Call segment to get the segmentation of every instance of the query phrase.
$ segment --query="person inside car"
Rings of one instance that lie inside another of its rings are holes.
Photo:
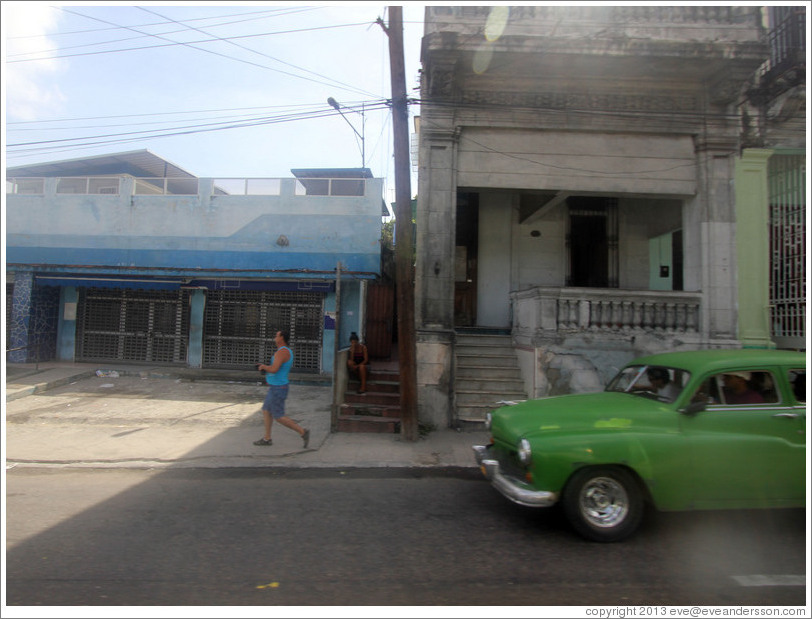
[[[680,389],[671,381],[668,371],[664,368],[655,367],[647,369],[647,377],[652,390],[656,393],[659,399],[668,402],[673,402],[680,393]]]
[[[723,391],[726,404],[756,404],[763,403],[764,399],[758,392],[751,388],[749,382],[751,379],[751,372],[741,371],[724,373],[723,377],[724,385]]]

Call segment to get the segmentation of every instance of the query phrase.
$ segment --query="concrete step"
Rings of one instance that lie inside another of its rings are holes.
[[[391,433],[395,434],[400,432],[400,421],[398,418],[345,415],[339,415],[337,427],[337,432],[376,433]]]
[[[470,423],[475,422],[484,424],[486,414],[500,407],[502,405],[486,405],[474,405],[458,406],[456,410],[456,417],[458,421],[462,421]]]
[[[379,393],[399,394],[400,382],[373,380],[367,379],[367,392],[373,391]],[[348,381],[346,393],[349,395],[356,392],[360,385],[360,380],[353,378]]]
[[[400,395],[396,392],[381,392],[376,390],[378,385],[369,385],[366,394],[359,394],[355,391],[348,391],[345,395],[345,403],[350,404],[356,404],[362,406],[399,406],[400,402]]]
[[[457,366],[455,373],[456,379],[469,380],[504,379],[513,379],[520,375],[520,370],[516,367],[498,367],[479,365],[477,366]]]
[[[497,378],[486,376],[481,378],[475,377],[457,377],[455,381],[455,391],[488,391],[493,393],[514,392],[524,392],[525,387],[522,378],[515,376],[504,378]]]
[[[514,401],[526,399],[526,395],[523,391],[503,392],[496,393],[489,391],[474,391],[456,390],[455,399],[457,406],[474,405],[496,405],[497,402],[504,400]]]
[[[455,421],[459,427],[479,427],[484,423],[486,414],[502,406],[501,401],[521,401],[527,398],[519,364],[510,335],[500,334],[465,334],[457,333],[455,344],[455,378],[454,387]]]
[[[457,354],[456,359],[457,367],[518,367],[518,362],[515,353],[496,355],[486,354],[483,350],[483,353],[475,355],[469,355]]]
[[[399,371],[388,369],[376,369],[374,365],[372,365],[368,368],[367,379],[369,381],[391,382],[398,383],[400,379],[399,375]],[[350,375],[352,379],[354,375]]]
[[[386,405],[362,403],[353,402],[355,403],[344,403],[339,408],[339,415],[352,415],[372,417],[377,417],[400,418],[400,408],[399,404],[395,405]]]
[[[504,346],[507,347],[512,347],[512,337],[509,335],[485,334],[470,334],[456,333],[455,346],[466,345]]]
[[[492,355],[497,356],[515,356],[515,350],[510,346],[495,346],[473,345],[457,345],[455,349],[456,355],[475,356],[484,356],[488,357]]]

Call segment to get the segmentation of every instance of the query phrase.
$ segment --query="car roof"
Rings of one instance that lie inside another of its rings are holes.
[[[679,368],[695,372],[723,370],[734,366],[741,369],[748,367],[781,365],[786,366],[792,366],[799,369],[806,367],[806,355],[802,352],[786,350],[766,349],[715,349],[709,350],[685,351],[662,353],[640,357],[632,361],[627,365],[660,365]]]

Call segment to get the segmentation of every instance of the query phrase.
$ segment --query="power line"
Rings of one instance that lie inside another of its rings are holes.
[[[334,80],[329,83],[260,64],[247,60],[241,59],[200,47],[195,44],[261,36],[281,33],[266,33],[251,35],[242,35],[233,37],[217,38],[200,41],[186,42],[177,42],[160,35],[141,32],[135,28],[127,26],[122,26],[97,17],[87,15],[61,7],[63,11],[82,17],[118,27],[169,42],[165,45],[147,46],[139,48],[133,48],[73,54],[43,58],[47,60],[77,56],[94,55],[105,53],[113,53],[138,49],[151,49],[177,45],[181,45],[231,60],[243,63],[297,78],[337,88],[356,92],[371,96],[375,95]],[[300,32],[363,25],[371,25],[371,21],[354,24],[346,24],[342,26],[329,26],[295,30],[287,32]],[[10,63],[37,61],[42,59],[6,61]]]
[[[308,73],[332,82],[346,86],[348,89],[355,90],[352,86],[329,77],[292,64],[235,42],[221,37],[215,37],[215,40],[221,41],[264,57],[301,71]],[[215,36],[199,28],[183,24],[149,9],[142,7],[136,7],[141,10],[155,15],[181,25],[185,25],[187,28],[208,36]]]
[[[243,108],[228,108],[164,112],[153,112],[134,114],[97,116],[91,117],[84,117],[22,121],[8,121],[7,125],[59,122],[67,122],[87,120],[109,119],[116,118],[136,118],[146,116],[177,115],[182,114],[224,112],[228,112],[248,110],[269,110],[278,108],[287,109],[314,107],[322,108],[324,104],[302,104],[298,105],[274,106],[259,106]]]
[[[191,18],[186,20],[179,20],[183,22],[205,21],[207,20],[220,19],[237,16],[254,15],[265,15],[269,13],[273,13],[269,17],[273,17],[298,13],[313,10],[319,7],[302,7],[296,10],[290,11],[283,9],[275,9],[245,13],[237,13],[208,17]],[[83,34],[108,31],[121,30],[122,26],[114,26],[107,28],[98,28],[70,31],[56,32],[44,34],[13,36],[8,36],[6,40],[18,40],[36,38],[51,38],[59,36],[68,36],[76,34]],[[267,17],[253,17],[249,19],[237,20],[220,24],[211,24],[210,27],[216,27],[249,21],[256,21],[267,18]],[[154,22],[156,23],[140,24],[136,27],[146,27],[163,25],[171,22]],[[58,50],[42,50],[43,52],[48,51],[60,51]],[[61,9],[61,7],[53,7],[51,8]],[[131,37],[134,38],[144,38],[142,37]],[[117,41],[107,41],[110,42],[119,42]]]
[[[333,110],[323,110],[305,113],[297,113],[257,119],[242,122],[226,121],[177,127],[171,130],[163,129],[145,130],[88,136],[6,144],[10,154],[17,154],[58,150],[68,147],[121,143],[149,138],[171,137],[206,132],[246,128],[302,120],[310,120],[334,115]],[[370,110],[384,109],[388,108],[388,101],[379,101],[371,105]]]
[[[167,124],[178,120],[159,120],[133,123],[129,119],[197,114],[218,114],[224,112],[251,112],[243,114],[237,114],[232,117],[214,116],[198,118],[186,118],[184,122],[201,120],[218,119],[225,121],[254,117],[261,119],[269,112],[274,111],[278,113],[294,113],[319,112],[324,110],[324,104],[307,104],[276,106],[259,106],[244,108],[229,108],[164,112],[157,112],[134,114],[52,119],[47,119],[32,121],[7,122],[7,131],[12,132],[61,131],[101,127],[106,127]],[[30,125],[49,125],[53,123],[70,123],[97,120],[112,120],[117,119],[129,122],[123,123],[78,126],[67,126],[59,127]],[[373,111],[386,104],[385,100],[377,99],[371,101],[347,102],[348,107],[358,107],[362,106]],[[19,128],[15,125],[27,125]]]
[[[146,50],[177,46],[192,46],[196,44],[209,43],[218,40],[222,41],[238,39],[243,39],[326,30],[374,25],[374,22],[366,21],[362,22],[286,30],[273,32],[268,32],[208,39],[186,42],[178,42],[167,39],[168,43],[155,45],[90,52],[24,59],[14,60],[7,60],[7,64],[26,62],[34,62],[44,60],[51,60],[75,57]],[[63,11],[69,12],[79,16],[111,24],[119,28],[131,30],[145,36],[157,38],[164,38],[159,35],[148,33],[142,33],[132,27],[117,25],[102,19],[72,11],[61,7]],[[28,55],[42,52],[27,52]]]
[[[56,48],[7,54],[7,58],[15,58],[37,54],[43,54],[57,52],[63,52],[67,50],[94,47],[119,43],[141,39],[149,38],[156,35],[150,34],[138,34],[140,35],[130,37],[73,45],[63,46]],[[163,35],[176,34],[184,31],[188,29],[181,20],[177,24],[184,25],[184,29],[166,31],[157,34]],[[139,25],[138,28],[162,25],[169,25],[172,21],[167,21],[148,24]],[[248,21],[255,21],[261,18],[253,18],[250,20],[240,20],[223,24],[215,24],[210,27],[215,27]],[[64,55],[59,57],[37,58],[21,59],[21,61],[31,61],[47,59],[69,57]],[[127,29],[123,26],[116,26],[109,28],[96,30],[116,30]],[[63,33],[58,32],[45,35],[34,35],[37,36],[57,36]],[[118,50],[101,50],[101,53]],[[136,49],[148,49],[148,47]]]

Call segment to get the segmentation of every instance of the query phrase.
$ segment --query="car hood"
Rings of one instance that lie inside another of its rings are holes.
[[[638,423],[642,415],[649,419],[659,411],[666,413],[673,410],[673,404],[667,404],[641,396],[617,392],[600,392],[591,394],[573,394],[525,401],[519,404],[500,408],[493,412],[491,430],[494,437],[508,440],[542,434],[560,432],[576,432],[580,430],[594,430],[599,428],[614,429],[627,429]]]

